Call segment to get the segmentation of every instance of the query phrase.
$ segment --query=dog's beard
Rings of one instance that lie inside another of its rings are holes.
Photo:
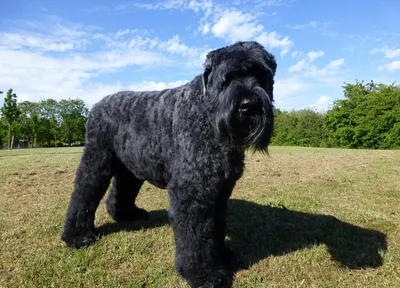
[[[241,83],[236,83],[229,86],[224,92],[220,99],[216,122],[216,124],[221,140],[227,140],[244,149],[248,148],[252,148],[256,150],[266,151],[272,135],[273,123],[273,117],[272,104],[268,95],[260,86],[254,86],[251,90],[251,100],[256,102],[257,109],[253,113],[249,115],[241,112],[240,105],[243,100],[243,94],[250,94],[242,91],[247,88]]]

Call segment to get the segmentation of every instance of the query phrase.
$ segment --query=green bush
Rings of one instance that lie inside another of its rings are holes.
[[[331,110],[327,112],[324,118],[324,125],[327,132],[329,145],[337,147],[354,148],[383,149],[391,149],[400,147],[400,87],[393,85],[376,84],[372,82],[365,84],[362,81],[355,84],[345,84],[344,89],[344,99],[335,101]]]
[[[324,129],[323,114],[311,109],[302,109],[304,110],[290,111],[291,112],[276,110],[275,113],[275,122],[274,135],[272,140],[272,144],[277,145],[299,146],[326,147],[327,137]]]

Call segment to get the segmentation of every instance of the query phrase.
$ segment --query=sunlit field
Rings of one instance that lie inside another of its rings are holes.
[[[239,261],[233,287],[400,287],[400,151],[379,151],[278,147],[270,147],[269,156],[256,153],[247,155],[245,173],[236,186],[229,204],[227,242],[238,254]],[[0,151],[0,287],[187,287],[177,274],[174,267],[174,245],[172,232],[167,214],[168,205],[167,192],[145,184],[138,198],[138,206],[151,211],[149,221],[121,224],[116,224],[106,212],[104,202],[98,208],[95,224],[99,233],[99,241],[87,248],[76,250],[67,248],[60,239],[65,212],[73,186],[74,174],[82,152],[82,148],[57,148]]]

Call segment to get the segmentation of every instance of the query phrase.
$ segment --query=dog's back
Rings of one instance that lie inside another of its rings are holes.
[[[161,188],[165,188],[169,177],[167,168],[175,146],[173,134],[173,122],[177,101],[186,101],[180,87],[172,89],[167,89],[163,91],[147,91],[143,92],[123,91],[105,97],[93,106],[90,112],[87,125],[86,142],[95,141],[108,149],[112,149],[112,153],[119,159],[128,159],[128,161],[119,160],[139,178],[144,179]]]

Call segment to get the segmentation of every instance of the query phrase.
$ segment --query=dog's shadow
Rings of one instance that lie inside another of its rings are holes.
[[[149,219],[145,221],[143,220],[139,221],[125,222],[116,223],[118,222],[107,223],[100,226],[95,229],[98,237],[101,238],[106,236],[110,234],[117,233],[123,231],[130,231],[128,232],[136,231],[142,229],[161,227],[169,224],[168,212],[165,210],[155,210],[149,212]]]
[[[262,205],[243,200],[231,199],[228,203],[227,230],[228,244],[235,252],[238,257],[236,270],[247,269],[252,265],[268,257],[281,255],[320,244],[326,244],[332,259],[341,265],[353,269],[381,267],[383,260],[379,252],[387,251],[387,240],[385,235],[378,231],[358,227],[339,220],[332,216],[291,211],[287,209]],[[119,223],[108,223],[96,228],[100,237],[123,231],[134,231],[144,228],[160,227],[169,224],[168,212],[164,210],[150,211],[150,218],[146,221]]]
[[[381,266],[383,261],[379,251],[387,251],[387,240],[385,235],[378,231],[358,227],[339,220],[332,216],[297,212],[282,208],[261,205],[242,200],[232,199],[229,203],[228,221],[227,225],[228,229],[227,233],[230,238],[228,242],[238,256],[238,269],[247,269],[253,264],[271,255],[276,256],[281,255],[320,244],[326,244],[332,259],[341,265],[351,269],[372,268]]]

